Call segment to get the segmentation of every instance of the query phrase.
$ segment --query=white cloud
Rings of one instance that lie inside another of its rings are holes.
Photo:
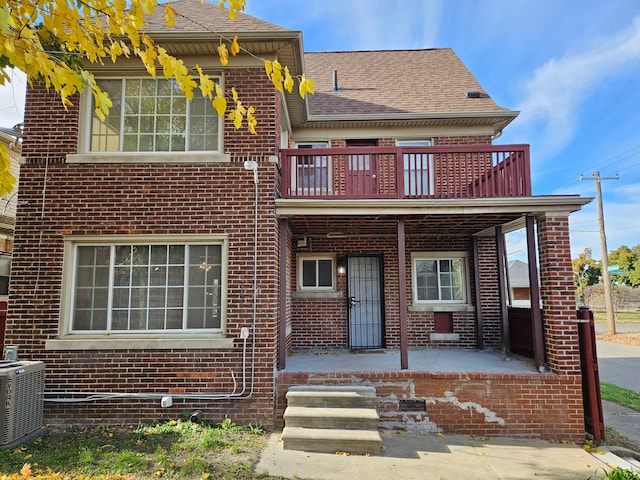
[[[626,67],[639,65],[640,57],[640,17],[635,17],[629,27],[618,34],[592,42],[581,53],[567,54],[559,58],[553,58],[535,70],[532,76],[525,83],[525,97],[517,109],[523,111],[513,127],[526,131],[537,130],[544,141],[541,145],[545,153],[553,152],[563,147],[573,137],[576,128],[579,106],[588,99],[592,92],[608,79],[617,75]]]

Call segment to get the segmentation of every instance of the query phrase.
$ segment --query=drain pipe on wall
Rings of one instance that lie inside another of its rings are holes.
[[[251,385],[249,393],[247,397],[253,396],[255,377],[255,358],[256,344],[257,308],[258,289],[257,282],[258,258],[258,210],[259,206],[258,173],[258,165],[257,161],[246,160],[244,163],[245,170],[253,171],[254,187],[254,228],[253,269],[252,324],[252,349],[251,354],[252,358],[251,365]]]
[[[243,165],[245,170],[253,171],[254,189],[254,233],[253,270],[253,285],[252,320],[251,332],[247,327],[241,327],[240,337],[243,341],[242,378],[242,390],[236,393],[237,384],[233,372],[231,373],[233,380],[234,388],[232,393],[193,393],[175,394],[159,393],[99,392],[43,392],[45,401],[55,403],[77,403],[118,398],[161,399],[161,407],[171,407],[173,398],[189,400],[210,400],[243,399],[252,397],[255,383],[255,362],[256,342],[255,337],[257,322],[257,301],[258,289],[257,285],[258,235],[258,209],[259,205],[258,176],[258,161],[246,160]],[[246,393],[246,360],[247,340],[250,335],[252,336],[251,344],[250,388]],[[72,398],[82,394],[84,398]],[[46,398],[55,394],[56,398]]]

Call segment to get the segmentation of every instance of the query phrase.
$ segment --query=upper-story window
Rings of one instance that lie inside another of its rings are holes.
[[[156,152],[219,151],[221,140],[221,122],[209,99],[196,95],[189,101],[173,79],[129,78],[98,79],[98,86],[108,94],[113,104],[105,121],[100,120],[95,113],[91,114],[88,143],[88,152]],[[96,108],[92,104],[91,113]]]
[[[404,196],[423,196],[432,195],[434,191],[433,158],[432,154],[416,152],[417,153],[405,153],[403,156],[404,170]],[[424,147],[433,145],[430,140],[404,140],[402,141],[397,141],[397,145],[403,147]]]
[[[318,151],[307,155],[299,155],[293,158],[295,162],[295,167],[292,171],[292,186],[296,189],[311,195],[318,194],[326,194],[329,189],[329,180],[331,177],[331,157]],[[327,148],[327,143],[321,142],[313,143],[297,143],[297,149],[320,149]]]

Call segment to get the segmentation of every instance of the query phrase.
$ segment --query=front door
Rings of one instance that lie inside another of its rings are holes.
[[[357,349],[380,348],[384,346],[383,326],[382,289],[382,266],[381,257],[377,255],[369,255],[365,256],[349,256],[348,261],[347,283],[348,299],[349,348]]]

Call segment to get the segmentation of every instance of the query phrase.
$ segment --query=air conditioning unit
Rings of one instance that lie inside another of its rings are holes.
[[[29,361],[3,360],[0,364],[0,446],[11,444],[42,427],[43,415],[45,368],[43,362]]]

